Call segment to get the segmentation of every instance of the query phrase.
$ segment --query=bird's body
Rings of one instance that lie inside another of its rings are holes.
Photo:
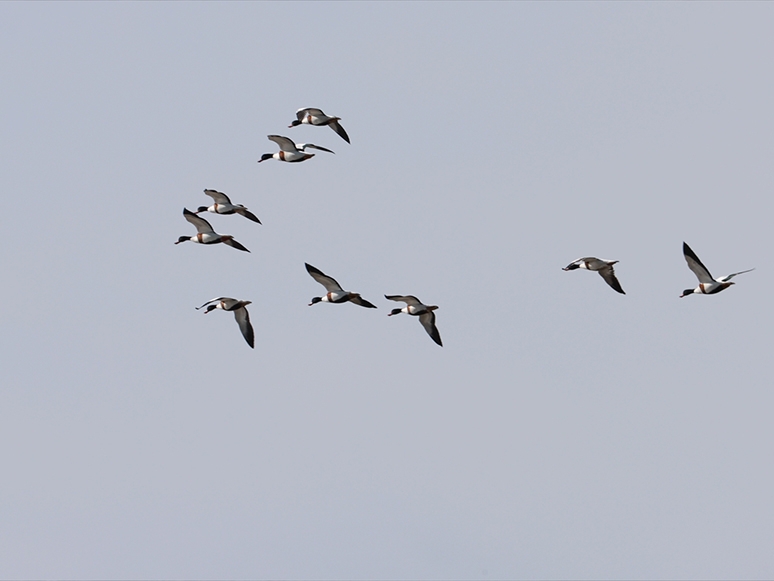
[[[326,302],[339,304],[346,302],[351,302],[360,306],[368,308],[377,308],[376,306],[361,297],[360,294],[343,290],[336,280],[326,275],[322,271],[307,263],[305,263],[306,270],[317,282],[324,286],[327,292],[323,297],[314,297],[309,304],[309,307],[319,302]]]
[[[584,257],[574,261],[562,269],[566,271],[574,270],[579,268],[598,272],[611,288],[624,295],[625,293],[615,275],[613,267],[618,261],[613,261],[601,259],[594,257]]]
[[[236,205],[232,203],[226,194],[210,189],[205,189],[204,193],[213,198],[214,204],[210,206],[200,206],[197,210],[197,214],[203,212],[209,212],[224,215],[239,214],[255,222],[261,224],[260,220],[244,206],[240,204]]]
[[[221,309],[229,312],[233,312],[237,323],[243,336],[250,347],[254,349],[254,331],[250,321],[249,314],[245,307],[251,303],[251,301],[242,301],[227,297],[219,297],[206,302],[202,306],[195,308],[198,310],[207,306],[206,314],[215,309]]]
[[[272,154],[268,153],[262,155],[259,163],[266,160],[271,159],[287,162],[301,162],[311,158],[316,154],[306,153],[306,148],[311,148],[332,153],[334,152],[326,148],[309,143],[304,143],[296,144],[290,139],[286,137],[277,135],[269,135],[268,139],[278,144],[280,151]]]
[[[415,296],[409,295],[385,295],[386,299],[406,303],[406,307],[400,309],[396,308],[391,311],[388,316],[396,315],[402,313],[419,317],[420,322],[428,334],[439,346],[443,346],[439,332],[435,324],[435,315],[433,311],[439,308],[436,306],[430,306],[422,304]]]
[[[752,271],[753,269],[746,270],[716,278],[713,278],[709,271],[703,264],[698,257],[684,241],[683,246],[683,254],[689,268],[698,278],[699,284],[696,288],[684,290],[680,298],[693,294],[716,294],[736,283],[730,282],[730,279],[738,275]]]
[[[303,124],[307,124],[315,126],[328,126],[333,130],[343,139],[348,143],[350,143],[349,137],[343,127],[339,124],[340,118],[326,115],[322,110],[315,108],[302,108],[296,111],[297,119],[293,121],[289,127],[294,127]]]
[[[211,244],[223,243],[243,251],[249,252],[249,250],[235,240],[229,235],[222,235],[215,232],[209,222],[200,217],[195,213],[190,211],[184,207],[183,214],[186,219],[197,228],[197,234],[194,236],[181,236],[175,244],[188,241],[206,245]]]

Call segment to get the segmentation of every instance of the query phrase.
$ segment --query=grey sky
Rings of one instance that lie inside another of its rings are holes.
[[[0,325],[0,578],[771,578],[774,574],[774,469],[772,465],[772,246],[774,5],[767,3],[266,4],[262,3],[1,3],[0,13],[0,156],[5,190]],[[232,234],[253,252],[172,242],[193,230],[180,213],[206,203],[203,188],[219,189],[255,212],[262,227],[237,216],[209,216],[216,231]],[[716,276],[755,267],[719,296],[677,298],[697,281],[680,254],[685,239]],[[321,289],[303,269],[308,261],[380,307],[372,311],[349,304],[305,306]],[[444,348],[436,346],[413,317],[391,317],[383,294],[413,294],[434,305]],[[230,313],[200,314],[193,307],[222,294],[249,300],[257,348],[247,348]],[[301,164],[255,163],[262,153],[276,151],[270,132],[332,148]],[[596,274],[560,269],[585,254],[613,259],[626,297],[613,292]],[[327,128],[286,127],[302,105],[342,117],[351,146]]]

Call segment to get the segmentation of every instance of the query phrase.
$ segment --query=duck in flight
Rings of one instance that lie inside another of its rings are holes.
[[[598,272],[611,288],[621,294],[625,293],[615,275],[613,267],[618,261],[612,261],[600,259],[593,257],[584,257],[574,261],[561,270],[568,271],[580,268]]]
[[[340,118],[328,116],[321,110],[316,108],[303,108],[296,111],[297,119],[293,121],[289,127],[290,128],[303,124],[307,124],[315,126],[328,126],[333,130],[343,139],[350,144],[350,140],[344,128],[339,124]]]
[[[729,280],[738,275],[752,271],[754,268],[720,277],[715,279],[688,245],[683,241],[683,253],[688,266],[692,272],[696,275],[699,281],[699,285],[694,289],[685,289],[680,297],[682,298],[691,294],[715,294],[724,290],[735,283]]]
[[[195,213],[190,211],[184,207],[183,214],[185,219],[197,228],[197,234],[194,236],[180,236],[178,240],[175,244],[178,244],[187,241],[203,244],[212,244],[223,243],[242,251],[250,252],[249,250],[235,240],[229,235],[223,235],[217,234],[206,220],[200,217]]]
[[[436,306],[428,306],[423,304],[415,296],[409,295],[404,296],[398,295],[385,295],[385,299],[406,303],[406,307],[393,309],[387,316],[397,315],[401,313],[419,317],[419,321],[422,325],[428,334],[439,346],[443,346],[439,332],[435,324],[435,315],[433,311],[439,308]]]
[[[258,162],[259,163],[269,159],[276,159],[280,161],[291,162],[301,162],[311,158],[316,154],[306,153],[306,148],[312,148],[331,153],[335,153],[326,148],[309,143],[296,144],[290,139],[286,137],[277,135],[268,135],[268,139],[278,144],[280,151],[275,153],[269,153],[263,154]]]
[[[221,309],[229,312],[233,312],[237,323],[243,336],[250,347],[254,349],[254,331],[250,321],[249,314],[246,308],[247,305],[251,304],[251,301],[242,301],[227,297],[219,297],[206,302],[201,306],[195,309],[198,310],[207,306],[205,315],[215,309]]]
[[[244,206],[240,204],[236,205],[232,204],[230,200],[226,194],[210,189],[205,189],[204,193],[212,198],[215,203],[209,207],[205,206],[200,206],[195,213],[210,212],[224,215],[239,214],[254,222],[261,224],[260,220]]]
[[[337,281],[331,277],[326,275],[322,271],[307,263],[305,263],[306,270],[317,282],[324,286],[327,292],[324,296],[312,298],[309,307],[320,302],[343,303],[348,301],[360,306],[368,308],[377,308],[376,306],[361,297],[360,294],[344,291]]]

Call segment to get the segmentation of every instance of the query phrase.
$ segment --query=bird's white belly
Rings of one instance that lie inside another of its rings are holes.
[[[327,295],[321,300],[329,302],[335,302],[344,298],[349,294],[345,291],[333,291],[326,294]]]
[[[705,294],[711,294],[723,284],[715,281],[711,283],[703,283],[699,285],[697,293],[698,292]]]
[[[220,235],[213,232],[208,233],[201,233],[194,237],[194,241],[204,244],[212,243],[220,239]]]
[[[306,158],[306,154],[303,152],[297,151],[299,152],[293,152],[283,151],[282,154],[283,154],[281,159],[287,162],[291,162],[300,160]]]

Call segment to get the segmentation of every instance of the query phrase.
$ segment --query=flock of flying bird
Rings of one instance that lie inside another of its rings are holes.
[[[224,215],[239,214],[260,225],[261,221],[242,204],[233,204],[226,194],[206,188],[203,192],[215,201],[211,206],[200,206],[195,213],[183,208],[183,217],[198,230],[195,236],[180,236],[176,244],[188,241],[205,245],[222,243],[245,252],[250,251],[231,236],[216,233],[208,221],[197,215],[204,212]],[[338,304],[348,302],[367,308],[377,308],[374,304],[362,298],[360,294],[344,290],[337,281],[310,264],[305,263],[306,270],[312,278],[325,288],[326,294],[311,299],[309,306],[322,302]],[[435,310],[439,307],[425,305],[413,295],[384,295],[389,300],[406,303],[405,307],[392,309],[388,316],[404,313],[418,317],[421,324],[436,344],[443,346],[440,334],[435,324]],[[217,309],[232,312],[243,336],[250,347],[254,349],[254,332],[246,307],[252,302],[226,297],[219,297],[208,301],[196,309],[206,308],[205,314]],[[287,162],[300,162],[308,160],[316,154],[305,152],[310,149],[334,153],[329,149],[310,143],[297,144],[287,137],[269,134],[268,138],[280,147],[280,152],[263,154],[258,163],[271,159]],[[328,116],[318,108],[301,108],[296,113],[296,118],[289,127],[305,124],[316,126],[328,126],[349,144],[351,139],[339,123],[340,118]]]
[[[684,290],[680,298],[693,294],[702,294],[711,295],[722,291],[735,283],[729,281],[735,276],[755,270],[750,269],[719,277],[714,279],[708,269],[688,245],[683,241],[683,254],[689,268],[699,280],[699,284],[696,288]],[[609,286],[621,294],[625,293],[615,275],[613,265],[619,262],[590,257],[576,259],[562,270],[567,271],[574,270],[580,268],[598,272]]]
[[[215,232],[209,222],[197,215],[206,212],[224,215],[239,214],[260,225],[261,221],[242,204],[233,204],[226,195],[215,190],[205,189],[204,193],[212,198],[214,202],[211,206],[200,206],[195,213],[184,207],[183,215],[197,230],[196,236],[181,236],[175,244],[187,241],[203,244],[223,243],[242,251],[250,252],[230,235],[222,235]],[[693,294],[711,295],[722,291],[735,283],[730,282],[733,277],[755,269],[750,269],[715,278],[711,274],[691,248],[684,241],[683,253],[688,266],[699,280],[698,287],[684,290],[680,298]],[[344,290],[337,281],[310,264],[305,263],[306,270],[312,278],[325,288],[327,294],[312,299],[309,306],[322,302],[338,304],[348,302],[367,308],[377,308],[374,304],[362,298],[360,294]],[[442,346],[441,338],[435,323],[435,310],[439,307],[425,305],[413,295],[385,295],[385,299],[406,303],[405,307],[392,309],[388,316],[404,313],[417,317],[428,334],[438,346]],[[279,152],[263,154],[258,162],[274,159],[285,162],[302,162],[314,157],[315,153],[307,153],[307,148],[332,153],[330,149],[310,143],[297,144],[287,137],[269,134],[268,139],[279,145]],[[232,312],[247,343],[254,348],[254,331],[246,308],[251,302],[225,297],[219,297],[202,304],[197,310],[206,307],[205,314],[217,309]],[[598,272],[611,288],[621,294],[625,293],[612,268],[618,261],[600,259],[595,257],[584,257],[574,261],[564,268],[565,271],[584,269]],[[296,113],[296,118],[289,127],[305,124],[316,126],[328,126],[349,144],[350,138],[339,122],[341,118],[328,116],[318,108],[301,108]]]

